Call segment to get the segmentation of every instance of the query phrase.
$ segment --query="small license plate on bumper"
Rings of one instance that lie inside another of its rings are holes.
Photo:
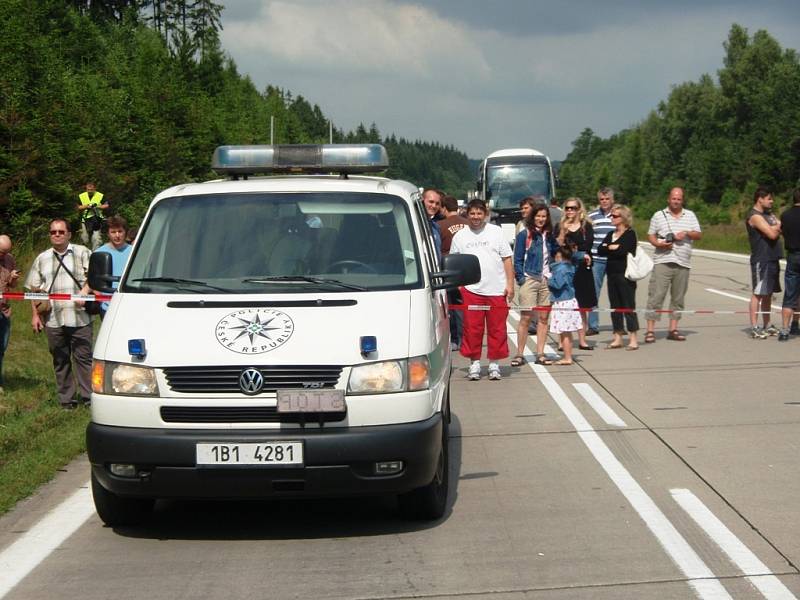
[[[343,390],[332,389],[316,390],[290,389],[278,389],[277,394],[277,413],[345,413],[347,409]]]
[[[304,466],[304,448],[302,441],[266,441],[258,443],[217,442],[209,443],[196,443],[196,463],[198,467],[231,466],[259,466],[263,467],[278,466]]]

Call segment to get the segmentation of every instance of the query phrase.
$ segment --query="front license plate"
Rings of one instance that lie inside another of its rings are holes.
[[[283,390],[278,389],[277,394],[277,412],[282,413],[297,413],[346,412],[346,404],[343,390],[330,389],[322,390],[299,390],[295,389]]]
[[[248,466],[300,466],[304,465],[303,448],[303,443],[299,441],[279,442],[269,442],[256,443],[196,443],[196,460],[197,466],[233,466],[237,465]]]

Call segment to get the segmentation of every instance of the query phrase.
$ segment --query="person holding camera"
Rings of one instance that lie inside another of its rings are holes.
[[[84,245],[88,245],[91,234],[91,247],[92,251],[96,250],[102,243],[102,236],[101,231],[105,219],[103,212],[109,208],[108,200],[104,200],[104,194],[96,190],[95,182],[88,181],[85,185],[85,191],[79,194],[79,203],[76,209],[80,212],[81,239]]]
[[[655,343],[655,323],[661,316],[654,311],[662,309],[668,290],[670,294],[670,307],[671,311],[667,339],[673,341],[685,341],[685,336],[678,331],[678,323],[681,317],[680,311],[684,310],[684,303],[689,281],[693,241],[701,239],[702,233],[697,217],[692,211],[684,208],[684,190],[678,186],[670,191],[666,208],[656,212],[651,219],[648,231],[648,239],[655,249],[653,257],[654,267],[649,284],[646,318],[647,328],[644,341],[648,343]]]

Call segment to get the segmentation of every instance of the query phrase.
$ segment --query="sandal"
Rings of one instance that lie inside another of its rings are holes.
[[[553,361],[549,359],[542,357],[537,357],[535,361],[535,364],[540,365],[552,365]]]
[[[570,360],[561,359],[552,364],[555,364],[553,365],[565,366],[572,365],[574,361]]]
[[[686,339],[685,335],[680,334],[678,330],[673,330],[668,333],[666,340],[677,341],[685,341]]]
[[[635,351],[639,349],[639,346],[633,346],[629,345],[625,347],[626,352],[627,351]]]
[[[594,346],[586,345],[580,345],[577,347],[581,350],[588,351],[594,350]]]
[[[517,355],[512,359],[511,363],[510,363],[512,367],[519,367],[523,365],[527,362],[525,358],[521,355]]]
[[[655,333],[651,331],[649,331],[645,334],[644,341],[646,344],[655,343],[656,340]]]
[[[610,350],[615,349],[619,349],[623,348],[623,344],[616,344],[610,343],[605,346],[605,349]]]

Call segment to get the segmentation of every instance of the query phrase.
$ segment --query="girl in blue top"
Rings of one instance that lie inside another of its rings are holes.
[[[548,285],[553,303],[551,309],[550,332],[559,334],[564,354],[563,358],[555,362],[556,365],[573,365],[572,350],[572,332],[577,332],[583,327],[573,282],[575,274],[575,267],[572,262],[574,252],[570,246],[563,246],[556,251],[551,269],[552,274],[548,281]]]

